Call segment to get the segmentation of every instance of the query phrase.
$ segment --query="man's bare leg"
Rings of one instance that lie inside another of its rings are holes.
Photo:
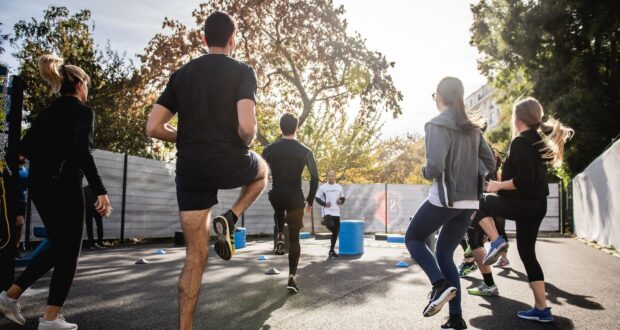
[[[209,238],[210,232],[210,209],[198,211],[184,211],[180,213],[181,223],[186,243],[186,260],[178,282],[179,298],[179,329],[184,330],[188,330],[192,329],[192,324],[195,308],[200,290],[201,282],[204,269],[207,263]]]
[[[240,194],[237,200],[231,209],[233,213],[237,216],[241,216],[250,205],[258,198],[265,188],[267,184],[268,174],[268,166],[266,162],[261,158],[263,157],[258,156],[259,162],[259,167],[256,179],[246,186],[242,187]]]

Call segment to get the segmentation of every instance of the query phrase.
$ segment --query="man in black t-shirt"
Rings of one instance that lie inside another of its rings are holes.
[[[204,39],[209,53],[189,62],[172,74],[166,87],[154,107],[147,124],[147,136],[177,143],[176,186],[181,222],[187,246],[186,262],[179,280],[180,329],[190,329],[199,291],[203,271],[207,261],[210,228],[209,221],[211,207],[218,203],[217,190],[242,187],[239,198],[227,212],[213,219],[213,227],[218,236],[214,246],[216,253],[226,261],[234,255],[234,225],[238,218],[259,196],[266,186],[268,166],[260,156],[248,149],[256,133],[255,98],[257,83],[254,71],[249,65],[231,58],[235,43],[234,33],[236,28],[234,21],[228,14],[216,11],[205,20]],[[174,114],[178,115],[178,130],[168,124]]]
[[[276,254],[284,255],[284,223],[288,224],[289,236],[289,277],[287,289],[295,293],[299,292],[295,279],[300,253],[299,233],[303,225],[303,215],[304,203],[306,207],[306,211],[310,212],[318,185],[318,173],[313,153],[310,149],[296,139],[295,134],[298,127],[298,118],[290,113],[285,113],[280,120],[280,127],[282,131],[282,137],[268,146],[263,151],[263,157],[269,164],[273,181],[273,187],[269,194],[269,199],[274,210],[274,218],[277,230],[276,245]],[[309,192],[305,202],[301,186],[304,167],[308,168],[311,177]]]

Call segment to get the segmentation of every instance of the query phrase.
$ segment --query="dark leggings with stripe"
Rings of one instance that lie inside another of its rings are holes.
[[[453,286],[458,289],[456,297],[449,302],[450,314],[462,314],[461,307],[460,278],[453,258],[455,250],[458,246],[471,222],[472,215],[476,210],[468,209],[452,209],[435,206],[426,200],[418,210],[412,220],[406,233],[406,246],[412,257],[420,266],[432,283],[445,279]],[[426,239],[441,227],[437,241],[434,255],[425,244]]]
[[[544,274],[535,254],[535,246],[539,229],[547,210],[547,200],[545,197],[528,199],[512,198],[503,198],[495,194],[485,194],[480,203],[480,208],[475,217],[475,223],[486,217],[500,217],[515,221],[516,225],[516,238],[518,251],[527,273],[529,282],[540,281],[544,281]]]
[[[81,183],[83,179],[79,176],[74,178],[52,179],[41,181],[31,181],[30,192],[34,204],[45,226],[50,244],[48,248],[35,257],[14,283],[24,291],[40,278],[53,268],[47,304],[53,306],[63,306],[71,287],[76,272],[82,241],[84,221],[84,198]]]
[[[289,249],[288,253],[289,259],[289,275],[295,275],[297,270],[300,256],[300,245],[299,234],[303,224],[304,201],[301,192],[277,191],[273,190],[269,192],[269,199],[274,210],[274,219],[278,233],[283,233],[285,222],[288,226],[288,231]]]

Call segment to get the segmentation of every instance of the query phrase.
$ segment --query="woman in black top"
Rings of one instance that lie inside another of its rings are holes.
[[[502,181],[489,181],[487,191],[494,194],[487,194],[481,199],[479,211],[475,218],[491,240],[491,247],[484,259],[484,265],[492,265],[509,244],[499,235],[492,217],[497,216],[516,221],[517,246],[520,257],[524,264],[535,299],[535,306],[531,310],[519,312],[518,317],[543,322],[551,322],[553,318],[546,304],[546,296],[543,272],[536,258],[535,245],[539,228],[547,210],[547,202],[546,198],[549,193],[547,178],[547,163],[558,164],[562,162],[564,144],[573,134],[573,130],[562,125],[559,121],[552,119],[542,123],[543,108],[535,98],[527,98],[515,104],[513,111],[512,121],[514,132],[520,134],[512,140],[507,158],[503,166]]]
[[[91,152],[93,147],[92,139],[94,122],[94,111],[83,103],[87,100],[89,77],[81,68],[71,65],[63,65],[63,59],[50,55],[44,55],[38,60],[41,77],[49,83],[53,91],[62,94],[48,108],[39,115],[23,139],[20,148],[20,154],[31,161],[29,187],[33,202],[39,213],[46,228],[51,247],[41,253],[33,260],[7,292],[0,293],[0,315],[22,325],[24,321],[17,306],[17,298],[33,283],[53,268],[47,305],[44,315],[39,321],[39,329],[77,329],[77,325],[66,322],[59,312],[69,292],[76,270],[82,239],[84,220],[84,198],[82,188],[82,180],[84,175],[97,196],[97,212],[103,215],[107,213],[110,204],[106,190],[99,175]]]

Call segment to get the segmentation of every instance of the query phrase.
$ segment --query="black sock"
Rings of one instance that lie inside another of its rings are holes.
[[[454,320],[458,320],[462,319],[462,314],[454,314],[450,313],[449,316],[450,319]]]
[[[475,263],[474,261],[470,261],[470,262],[465,261],[465,265],[469,267],[470,266]]]
[[[230,214],[233,220],[233,225],[236,224],[237,220],[238,220],[238,216],[230,209],[225,213],[225,217],[228,214]]]
[[[447,281],[444,279],[439,280],[434,282],[432,282],[432,286],[434,287],[438,287],[444,284]]]
[[[481,274],[483,275],[484,283],[488,286],[493,286],[494,284],[493,276],[492,273],[488,273],[486,274]]]

